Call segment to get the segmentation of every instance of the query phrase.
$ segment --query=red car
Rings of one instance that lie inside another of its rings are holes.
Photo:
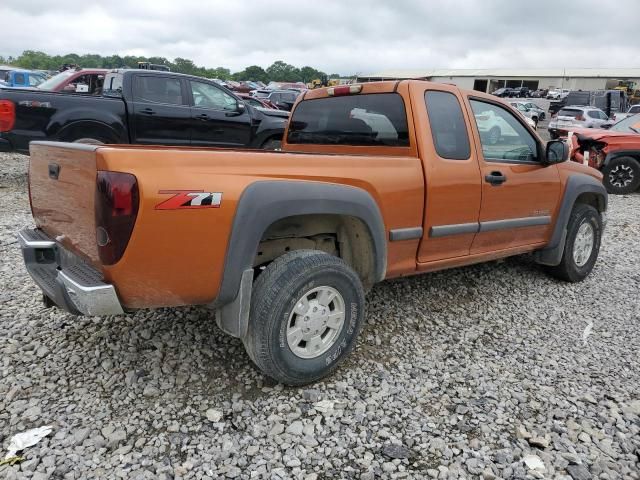
[[[597,129],[577,129],[569,134],[570,159],[579,163],[587,164],[592,167],[601,170],[604,176],[603,182],[608,192],[615,194],[625,194],[633,192],[640,188],[640,113],[626,118],[612,126],[609,130]]]
[[[279,109],[276,105],[267,98],[262,98],[251,95],[247,93],[239,93],[235,92],[237,96],[243,99],[244,102],[255,107],[271,109]]]
[[[105,75],[108,69],[69,69],[55,75],[37,86],[38,89],[57,92],[79,93],[90,94],[97,94],[101,93]]]

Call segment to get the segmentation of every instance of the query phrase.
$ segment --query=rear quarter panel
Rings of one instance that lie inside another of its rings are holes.
[[[380,207],[386,230],[422,225],[423,185],[422,167],[418,158],[406,156],[341,155],[316,155],[309,153],[284,153],[263,151],[137,147],[99,147],[97,158],[98,169],[133,173],[137,177],[140,191],[140,209],[133,233],[123,258],[115,265],[103,268],[107,280],[114,283],[125,306],[135,308],[199,304],[209,303],[215,298],[221,282],[232,222],[243,191],[250,183],[268,180],[290,180],[325,182],[359,187],[369,192]],[[155,207],[172,196],[158,192],[167,190],[222,192],[222,201],[219,208],[159,210]],[[415,269],[415,257],[418,240],[388,243],[387,276],[395,276]]]

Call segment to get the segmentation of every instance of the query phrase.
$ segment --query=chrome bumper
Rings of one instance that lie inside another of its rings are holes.
[[[75,255],[67,251],[58,243],[47,236],[41,229],[24,229],[17,233],[27,270],[35,282],[43,292],[45,302],[53,304],[71,313],[91,316],[112,315],[124,313],[116,292],[114,286],[103,282],[102,275]]]

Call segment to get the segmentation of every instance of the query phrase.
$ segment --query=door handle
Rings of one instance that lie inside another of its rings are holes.
[[[152,115],[156,113],[155,112],[153,109],[149,108],[145,108],[145,109],[140,110],[140,113],[148,115]]]
[[[490,184],[494,186],[498,186],[505,182],[506,182],[507,178],[499,171],[494,171],[489,174],[485,176],[485,181]]]
[[[201,120],[205,121],[209,119],[209,117],[208,115],[203,113],[203,114],[196,115],[195,118]]]

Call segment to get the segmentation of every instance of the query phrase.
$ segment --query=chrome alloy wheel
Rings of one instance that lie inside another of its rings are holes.
[[[573,260],[578,267],[584,266],[588,261],[593,250],[595,237],[594,230],[592,224],[588,222],[584,222],[580,226],[574,240],[573,249]]]
[[[621,188],[628,186],[634,179],[634,174],[633,170],[629,165],[619,164],[613,169],[609,172],[609,181],[611,185]]]
[[[320,356],[332,347],[336,341],[345,323],[345,303],[341,294],[334,288],[327,286],[321,286],[312,289],[305,293],[297,302],[289,317],[286,332],[288,346],[295,355],[301,358],[310,359]]]

